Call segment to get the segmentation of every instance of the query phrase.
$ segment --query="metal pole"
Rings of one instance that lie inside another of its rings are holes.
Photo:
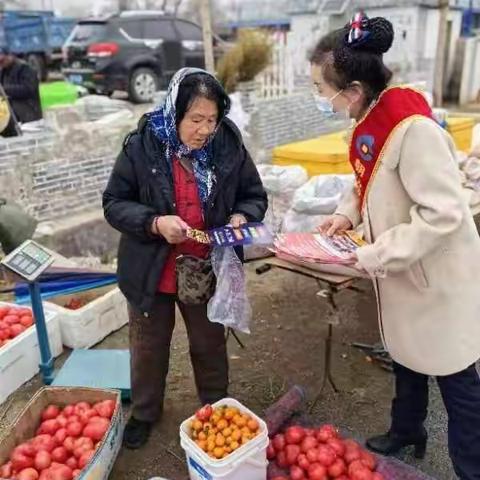
[[[439,31],[437,43],[437,47],[435,60],[434,83],[433,93],[435,106],[441,107],[443,102],[443,88],[445,68],[445,49],[448,48],[447,44],[447,28],[449,9],[449,0],[440,0],[439,5],[439,12],[440,16],[439,25]]]
[[[202,21],[203,35],[203,39],[205,58],[205,67],[207,71],[213,74],[215,70],[213,48],[213,41],[212,26],[211,15],[210,0],[200,0],[201,17]]]
[[[29,289],[31,298],[32,308],[34,316],[41,358],[41,361],[39,366],[45,384],[49,385],[53,382],[54,376],[53,359],[50,348],[42,301],[41,296],[39,282],[34,282],[29,284]]]

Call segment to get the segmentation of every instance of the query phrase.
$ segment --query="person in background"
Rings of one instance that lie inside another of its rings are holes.
[[[325,220],[319,230],[329,235],[356,227],[363,222],[367,245],[359,248],[351,261],[369,274],[373,281],[377,297],[381,337],[394,362],[396,396],[393,402],[389,432],[366,441],[369,448],[382,454],[394,454],[404,447],[414,445],[416,457],[424,457],[427,439],[424,423],[427,415],[429,375],[436,377],[449,418],[449,450],[455,471],[461,480],[480,480],[480,379],[476,364],[480,356],[480,240],[468,205],[462,191],[455,147],[451,138],[433,119],[432,111],[422,93],[407,87],[388,87],[392,75],[383,62],[383,56],[391,47],[394,36],[392,24],[384,18],[370,18],[359,12],[349,25],[324,37],[316,47],[311,57],[313,81],[317,91],[319,106],[326,115],[340,111],[355,120],[349,147],[350,160],[356,176],[356,186],[345,197],[334,215]]]
[[[178,305],[186,325],[190,346],[190,353],[199,398],[202,404],[213,403],[228,396],[228,363],[224,325],[210,322],[207,316],[207,304],[215,290],[209,246],[187,239],[189,228],[204,230],[229,224],[236,228],[247,222],[261,222],[267,209],[267,197],[256,168],[244,145],[239,130],[226,116],[230,106],[230,99],[218,81],[205,71],[197,69],[181,69],[172,79],[164,104],[154,112],[141,118],[137,131],[127,136],[102,198],[106,220],[122,234],[118,254],[118,283],[129,304],[132,401],[132,415],[125,429],[124,443],[127,448],[139,448],[148,440],[152,426],[162,416],[166,379],[169,368],[170,346],[175,323],[175,310]]]
[[[20,123],[26,123],[36,121],[43,118],[40,99],[39,87],[39,83],[36,71],[28,64],[17,58],[4,47],[0,47],[0,81],[15,118],[12,117],[8,126],[2,133],[3,136],[16,136],[15,120]]]

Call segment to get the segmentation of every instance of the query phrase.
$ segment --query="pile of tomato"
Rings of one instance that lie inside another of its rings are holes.
[[[0,348],[19,335],[24,332],[30,327],[33,326],[34,322],[32,312],[30,308],[0,305]]]
[[[25,480],[72,480],[79,477],[82,471],[93,457],[109,428],[115,409],[115,402],[111,400],[106,400],[93,405],[83,402],[68,405],[62,409],[55,405],[50,405],[43,411],[40,424],[34,437],[16,447],[11,453],[8,462],[0,468],[0,478],[4,479]]]
[[[190,427],[191,437],[199,448],[206,453],[213,459],[219,460],[224,458],[259,435],[259,424],[257,420],[249,415],[241,412],[238,408],[226,406],[214,408],[210,405],[206,405],[196,412],[195,416],[190,423]]]
[[[284,471],[288,471],[289,475],[272,477],[273,480],[384,480],[383,476],[376,471],[377,461],[374,455],[364,449],[355,441],[341,438],[336,428],[331,425],[324,425],[317,429],[311,429],[294,426],[290,427],[283,433],[278,434],[272,438],[267,450],[267,458]]]

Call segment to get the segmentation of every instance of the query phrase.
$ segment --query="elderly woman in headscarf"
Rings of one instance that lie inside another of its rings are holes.
[[[224,327],[207,319],[207,304],[215,289],[209,246],[192,240],[187,235],[190,229],[204,230],[229,224],[237,228],[245,223],[262,221],[267,207],[267,198],[256,168],[243,143],[240,132],[231,120],[226,117],[230,106],[230,99],[218,81],[211,75],[201,69],[181,69],[172,79],[163,106],[140,120],[137,130],[128,135],[111,174],[103,199],[105,218],[121,235],[118,254],[118,283],[129,303],[132,403],[132,414],[125,430],[124,443],[127,448],[139,448],[147,442],[153,425],[162,415],[165,386],[169,365],[170,345],[175,323],[175,308],[177,304],[186,324],[197,391],[202,404],[212,403],[227,396],[228,382],[228,363]]]

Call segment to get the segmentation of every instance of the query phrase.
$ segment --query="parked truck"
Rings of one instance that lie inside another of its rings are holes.
[[[60,69],[62,61],[62,48],[77,22],[74,18],[66,17],[58,17],[51,11],[6,10],[0,12],[0,45],[8,48],[12,53],[25,60],[35,68],[41,80],[47,79],[49,69]]]

